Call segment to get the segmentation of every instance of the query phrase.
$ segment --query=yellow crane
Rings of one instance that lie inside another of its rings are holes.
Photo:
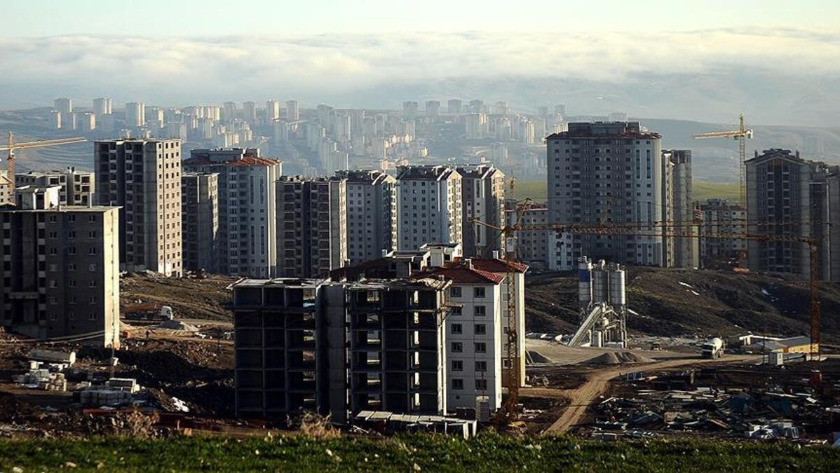
[[[746,178],[745,171],[746,149],[745,140],[753,138],[753,130],[746,127],[743,114],[739,114],[739,127],[737,130],[701,133],[692,135],[696,139],[721,138],[733,138],[739,142],[739,168],[740,196],[741,204],[746,205]]]
[[[15,142],[13,132],[8,132],[8,142],[6,146],[0,146],[0,151],[8,151],[7,158],[8,163],[7,165],[8,171],[7,178],[10,183],[10,193],[14,193],[15,179],[15,171],[14,164],[15,156],[14,154],[15,150],[21,150],[44,147],[76,143],[87,141],[85,138],[79,137],[66,138],[47,140],[41,140],[25,142]]]

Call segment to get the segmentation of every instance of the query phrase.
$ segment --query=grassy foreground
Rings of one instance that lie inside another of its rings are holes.
[[[840,463],[840,450],[826,447],[801,447],[787,443],[762,443],[660,440],[611,443],[578,440],[564,437],[517,438],[486,434],[470,441],[432,435],[415,435],[383,439],[339,438],[320,440],[296,436],[240,440],[216,437],[181,437],[152,440],[132,438],[96,438],[84,440],[0,440],[0,471],[54,471],[60,469],[114,471],[411,471],[612,471],[632,472],[713,471],[835,471]]]

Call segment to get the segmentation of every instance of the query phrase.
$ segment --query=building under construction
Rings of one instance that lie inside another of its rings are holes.
[[[442,414],[446,413],[445,378],[446,360],[444,318],[448,310],[444,295],[450,283],[439,279],[426,278],[411,280],[371,280],[339,283],[321,279],[290,279],[244,280],[234,285],[234,322],[236,335],[235,408],[238,416],[281,419],[302,409],[331,415],[334,421],[343,422],[361,410],[381,410],[412,414]]]

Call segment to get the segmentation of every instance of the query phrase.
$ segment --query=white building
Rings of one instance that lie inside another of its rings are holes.
[[[99,116],[113,113],[113,103],[111,98],[97,98],[93,100],[93,113]]]
[[[125,121],[127,126],[132,127],[140,127],[145,125],[145,104],[142,102],[130,102],[125,104]]]
[[[300,118],[300,112],[299,103],[295,100],[290,100],[286,102],[286,121],[298,121]]]
[[[448,166],[437,166],[403,166],[398,169],[397,180],[397,191],[398,249],[403,250],[416,250],[426,243],[462,243],[462,233],[463,204],[460,173]]]
[[[396,248],[397,239],[396,206],[396,179],[380,170],[341,171],[336,173],[338,177],[346,179],[347,247],[348,258],[351,265],[382,257],[383,251],[387,252]]]
[[[64,114],[69,114],[73,112],[72,100],[69,98],[58,98],[54,100],[54,109]]]
[[[277,262],[276,247],[275,184],[282,172],[282,164],[279,160],[259,157],[259,149],[191,149],[191,157],[183,163],[186,172],[218,173],[219,199],[219,231],[220,251],[218,265],[220,271],[226,274],[256,277],[270,277],[275,274]]]

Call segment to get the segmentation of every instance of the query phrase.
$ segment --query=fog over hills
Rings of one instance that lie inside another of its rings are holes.
[[[840,94],[840,32],[781,29],[742,28],[656,33],[444,33],[356,34],[297,36],[238,36],[191,38],[159,37],[68,36],[0,38],[6,73],[0,76],[0,110],[43,106],[56,96],[73,97],[80,106],[94,97],[112,96],[117,103],[140,99],[149,104],[184,105],[232,100],[297,99],[308,108],[326,102],[338,107],[398,108],[403,100],[446,99],[452,97],[507,101],[514,111],[534,111],[537,106],[565,103],[570,114],[604,114],[615,111],[627,112],[630,116],[696,120],[719,123],[730,122],[742,111],[755,125],[835,126]]]

